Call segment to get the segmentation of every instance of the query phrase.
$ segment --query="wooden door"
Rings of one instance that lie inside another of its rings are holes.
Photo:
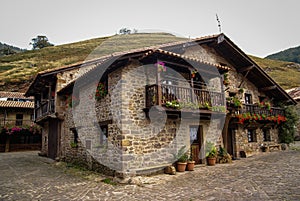
[[[192,157],[196,164],[200,164],[204,163],[204,158],[203,154],[201,150],[201,146],[203,145],[203,131],[202,126],[190,126],[190,133],[191,151]]]
[[[59,127],[58,129],[59,123],[60,122],[56,119],[50,119],[49,121],[49,125],[48,142],[48,157],[54,159],[57,157],[58,141],[58,133]]]

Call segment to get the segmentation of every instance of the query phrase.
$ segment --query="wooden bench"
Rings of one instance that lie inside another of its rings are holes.
[[[281,145],[279,144],[270,144],[272,145],[268,145],[268,146],[269,151],[276,150],[274,149],[281,150]]]
[[[265,150],[267,152],[275,150],[279,150],[280,152],[281,148],[281,144],[271,144],[267,145],[264,145],[263,147]]]

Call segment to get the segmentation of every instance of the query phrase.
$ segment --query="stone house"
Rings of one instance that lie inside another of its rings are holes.
[[[96,169],[110,175],[145,174],[160,170],[176,161],[176,156],[180,149],[185,148],[197,163],[205,163],[205,146],[207,142],[211,142],[218,146],[225,147],[229,153],[235,157],[240,157],[240,153],[254,154],[259,152],[262,144],[278,144],[277,124],[285,120],[283,108],[275,107],[278,102],[284,102],[288,104],[295,104],[294,100],[253,61],[224,34],[219,34],[182,42],[178,42],[152,47],[116,53],[85,62],[42,72],[38,74],[25,94],[35,96],[35,112],[36,122],[43,127],[43,138],[42,153],[50,157],[88,165],[92,169]]]
[[[16,151],[25,150],[39,150],[41,147],[41,136],[33,132],[36,127],[33,120],[34,106],[33,97],[25,97],[24,94],[25,93],[0,91],[0,152]]]
[[[296,88],[292,88],[285,91],[297,102],[296,108],[298,116],[300,116],[300,87],[294,87]],[[296,127],[295,140],[300,141],[300,119],[299,119]]]

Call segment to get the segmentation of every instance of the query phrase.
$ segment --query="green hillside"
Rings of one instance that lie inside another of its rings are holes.
[[[150,46],[177,41],[184,40],[186,39],[176,37],[170,34],[162,33],[156,33],[146,34],[138,33],[140,34],[121,35],[117,35],[113,37],[104,37],[68,44],[48,47],[38,50],[32,50],[10,55],[0,57],[0,90],[24,92],[32,81],[36,73],[44,70],[71,64],[113,53],[119,51],[124,51],[136,48],[141,48],[146,46]],[[300,86],[300,73],[300,64],[296,64],[291,62],[285,62],[259,58],[252,56],[250,57],[256,62],[285,89]]]
[[[289,89],[295,87],[299,87],[300,85],[300,64],[291,62],[282,61],[267,59],[265,57],[265,59],[253,56],[250,56],[251,59],[255,61],[258,65],[264,69],[266,73],[272,77],[279,85],[285,89]]]
[[[300,46],[292,48],[290,48],[279,52],[268,56],[266,58],[270,59],[274,59],[277,60],[293,62],[298,63],[300,64]]]
[[[35,74],[44,70],[71,64],[93,58],[109,54],[114,52],[127,50],[166,43],[182,40],[184,39],[176,37],[170,34],[163,33],[141,34],[117,35],[114,37],[104,37],[68,44],[48,47],[38,50],[32,50],[12,55],[0,57],[0,90],[15,91],[19,91],[24,92],[33,79]]]
[[[0,57],[5,55],[9,55],[25,51],[25,50],[22,49],[17,47],[13,46],[3,43],[0,42]]]

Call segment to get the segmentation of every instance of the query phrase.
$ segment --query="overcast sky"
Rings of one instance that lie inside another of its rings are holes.
[[[220,19],[222,31],[247,54],[263,57],[282,50],[300,45],[300,0],[183,0],[87,0],[0,0],[0,41],[12,45],[23,48],[30,49],[29,42],[38,35],[46,35],[51,43],[57,45],[114,34],[124,27],[140,30],[154,30],[174,33],[180,36],[189,37],[197,37],[219,33],[216,17],[216,12]]]

